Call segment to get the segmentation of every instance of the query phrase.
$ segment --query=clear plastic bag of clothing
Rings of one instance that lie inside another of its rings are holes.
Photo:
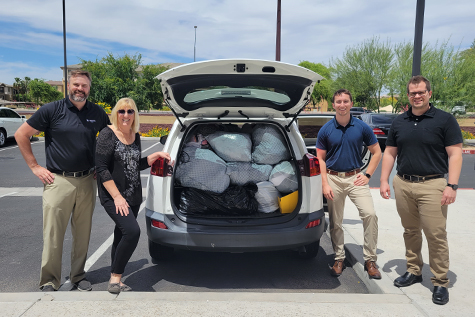
[[[273,169],[269,177],[269,181],[272,182],[279,192],[285,195],[293,192],[298,190],[298,181],[293,164],[287,160],[276,165]]]
[[[216,193],[223,193],[230,184],[230,179],[226,172],[227,166],[226,162],[210,150],[200,148],[201,144],[200,142],[193,142],[184,148],[178,160],[178,163],[175,172],[175,179],[183,186],[209,191]]]
[[[236,185],[244,185],[248,183],[256,183],[268,180],[271,172],[273,168],[271,165],[264,165],[256,164],[249,162],[227,162],[227,169],[226,173],[229,175],[231,184]]]
[[[279,205],[278,200],[279,196],[279,192],[271,182],[267,181],[263,181],[256,184],[258,188],[257,192],[255,197],[258,203],[258,212],[269,213],[274,212],[279,209]]]
[[[242,133],[235,133],[229,132],[219,131],[207,136],[206,139],[211,146],[215,153],[220,157],[227,162],[250,162],[251,160],[252,143],[250,135]]]
[[[275,127],[271,125],[264,125],[260,124],[255,126],[252,133],[252,142],[253,146],[252,155],[252,159],[253,163],[274,165],[284,160],[290,160],[290,155],[285,140],[281,132]]]
[[[258,204],[255,198],[257,187],[255,184],[248,184],[244,186],[230,185],[223,193],[218,194],[193,188],[187,188],[183,189],[180,199],[179,208],[182,213],[188,215],[251,215],[257,213],[258,209]]]

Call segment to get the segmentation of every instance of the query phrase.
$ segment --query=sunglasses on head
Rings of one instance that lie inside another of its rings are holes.
[[[126,111],[127,113],[127,114],[132,115],[130,114],[134,114],[135,111],[132,109],[128,109],[127,112],[125,109],[121,109],[117,111],[119,114],[125,114]]]

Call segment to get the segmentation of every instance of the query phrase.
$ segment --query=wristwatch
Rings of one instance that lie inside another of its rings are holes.
[[[451,187],[453,190],[457,190],[459,186],[457,185],[459,184],[449,184],[448,182],[447,186]]]
[[[367,173],[363,174],[369,179],[371,178],[371,175]]]

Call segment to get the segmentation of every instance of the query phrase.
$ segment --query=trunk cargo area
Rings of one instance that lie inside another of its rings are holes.
[[[172,196],[175,213],[184,218],[212,219],[216,221],[220,219],[228,221],[233,219],[246,220],[267,218],[276,220],[297,212],[300,200],[299,188],[301,187],[301,178],[294,151],[291,150],[289,137],[283,127],[271,122],[254,122],[250,121],[226,123],[221,121],[214,123],[196,123],[190,126],[184,134],[176,160],[173,179]]]

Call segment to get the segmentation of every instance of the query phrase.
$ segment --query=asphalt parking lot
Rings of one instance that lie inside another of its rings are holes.
[[[327,236],[323,236],[317,258],[309,261],[298,259],[289,251],[257,253],[214,253],[178,251],[173,259],[165,262],[153,263],[148,253],[147,240],[143,210],[138,217],[142,232],[139,244],[131,259],[124,275],[124,281],[136,291],[149,292],[208,292],[212,291],[229,292],[287,292],[310,293],[344,293],[367,294],[368,290],[352,269],[348,268],[338,280],[330,276],[328,266],[333,263],[331,244]],[[42,248],[42,184],[31,172],[22,158],[19,150],[14,143],[0,150],[0,203],[4,220],[0,224],[0,238],[5,242],[0,245],[0,268],[3,274],[0,284],[0,292],[33,292],[38,290],[37,286]],[[93,222],[92,234],[86,266],[88,277],[93,284],[94,290],[105,291],[108,283],[110,263],[109,258],[113,223],[97,199]],[[64,283],[69,272],[71,235],[68,229],[64,243],[62,281]],[[44,165],[44,142],[35,140],[31,145],[39,163]],[[141,145],[145,155],[158,150],[160,146],[157,140],[144,140]],[[144,187],[148,176],[148,169],[142,172],[142,183]],[[68,290],[67,282],[62,289]]]

